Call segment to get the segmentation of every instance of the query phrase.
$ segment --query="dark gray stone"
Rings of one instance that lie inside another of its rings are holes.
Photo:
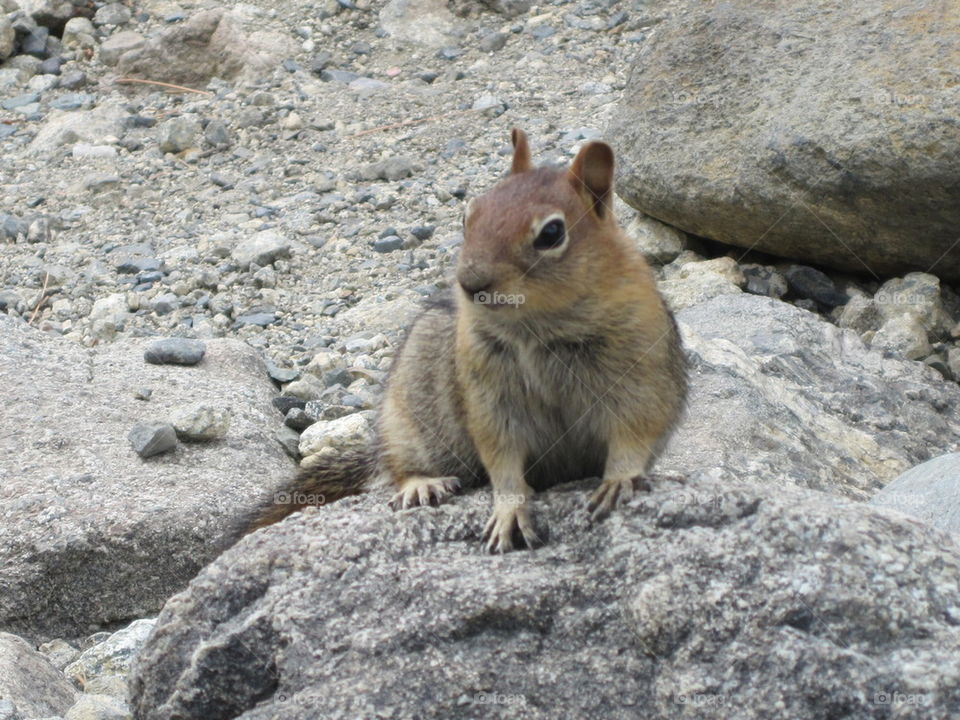
[[[307,401],[300,398],[289,396],[278,396],[272,399],[273,405],[285,416],[291,409],[296,408],[302,409],[307,405]]]
[[[173,450],[178,444],[176,432],[169,423],[139,423],[133,426],[128,435],[128,439],[131,445],[140,457],[147,458]]]
[[[556,33],[556,29],[549,25],[539,25],[534,27],[530,31],[530,35],[537,40],[542,40],[551,37]]]
[[[171,313],[180,307],[181,303],[180,298],[173,293],[162,293],[154,297],[151,303],[151,309],[159,315],[166,315]]]
[[[59,84],[59,88],[70,90],[76,90],[84,86],[87,82],[87,76],[83,71],[75,70],[62,75]]]
[[[410,233],[416,238],[421,241],[425,241],[431,238],[435,230],[435,225],[429,225],[427,226],[415,226],[410,229]]]
[[[299,432],[301,432],[314,423],[316,419],[307,414],[303,409],[293,407],[287,413],[284,419],[284,424],[289,427]]]
[[[508,38],[507,34],[498,31],[494,31],[486,34],[481,38],[478,44],[478,48],[484,52],[497,52],[505,47]]]
[[[191,339],[174,337],[155,341],[150,344],[144,352],[144,360],[148,363],[158,365],[179,365],[190,366],[198,364],[203,358],[206,351],[206,345],[203,341]]]
[[[204,137],[207,143],[215,147],[224,147],[230,144],[231,138],[226,124],[220,120],[211,120],[207,125],[204,131]]]
[[[742,264],[740,267],[746,281],[745,290],[750,293],[779,299],[788,292],[788,284],[786,278],[774,268],[752,264]]]
[[[810,299],[827,308],[832,308],[846,304],[849,298],[845,293],[838,291],[832,279],[824,273],[812,267],[799,265],[791,265],[783,273],[791,293],[796,297]]]
[[[393,235],[375,240],[373,244],[374,251],[380,253],[389,253],[403,248],[403,241],[400,237]]]
[[[294,381],[300,377],[301,373],[300,369],[290,368],[282,368],[278,366],[268,358],[265,362],[269,376],[276,382],[283,384]]]
[[[319,73],[321,81],[330,82],[337,82],[347,84],[361,77],[359,73],[348,71],[332,69],[324,69]]]
[[[238,328],[250,325],[253,326],[265,327],[276,322],[277,318],[276,313],[272,312],[253,312],[238,316],[235,320],[234,327]]]

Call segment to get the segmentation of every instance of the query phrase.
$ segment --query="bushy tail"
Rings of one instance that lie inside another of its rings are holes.
[[[246,533],[275,523],[295,512],[311,505],[325,505],[345,497],[363,493],[374,475],[375,458],[371,447],[360,450],[353,450],[322,459],[312,467],[300,470],[285,488],[274,493],[268,504],[256,510],[247,523]]]

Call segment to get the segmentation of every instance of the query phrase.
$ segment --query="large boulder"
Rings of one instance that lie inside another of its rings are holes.
[[[689,232],[735,245],[860,273],[897,274],[916,269],[960,281],[960,245],[956,244],[960,215],[960,125],[956,121],[960,88],[951,75],[960,62],[960,13],[946,10],[942,0],[919,0],[907,6],[894,0],[795,2],[791,0],[732,0],[720,3],[690,3],[654,29],[640,51],[609,135],[618,150],[620,194],[635,208]]]
[[[886,718],[921,703],[926,717],[947,717],[960,692],[960,550],[949,538],[898,515],[809,490],[707,481],[683,484],[660,479],[652,493],[637,498],[598,526],[589,526],[584,505],[594,483],[586,481],[546,491],[535,502],[538,523],[549,530],[550,543],[541,549],[494,558],[480,553],[480,534],[491,504],[488,490],[470,493],[445,506],[394,513],[385,507],[386,493],[361,496],[299,514],[248,537],[213,563],[167,604],[134,666],[130,693],[136,719],[242,718],[246,720],[377,717],[406,718],[500,717],[709,718],[820,720],[829,717]]]
[[[191,85],[204,84],[214,77],[225,79],[241,78],[254,79],[271,74],[279,65],[282,60],[294,54],[296,48],[292,39],[279,33],[262,30],[246,33],[240,16],[219,7],[199,11],[182,24],[166,31],[141,46],[120,55],[116,69],[121,75]]]
[[[237,516],[257,502],[264,488],[280,482],[294,467],[273,436],[280,418],[270,403],[275,391],[258,353],[239,341],[209,341],[203,362],[194,367],[146,364],[143,340],[130,340],[89,350],[41,332],[6,316],[0,316],[0,405],[7,408],[0,445],[0,628],[32,638],[77,637],[130,618],[151,615],[218,553]],[[128,432],[137,422],[166,421],[179,406],[200,401],[227,409],[233,418],[227,438],[213,443],[183,443],[170,453],[142,460],[127,441]],[[153,390],[148,402],[136,398],[144,389]]]
[[[936,455],[953,450],[960,444],[960,388],[921,363],[885,357],[877,350],[866,347],[855,331],[836,327],[815,314],[775,299],[742,294],[722,295],[679,312],[677,316],[691,363],[691,392],[686,417],[657,468],[662,471],[696,476],[705,475],[730,481],[744,478],[768,484],[798,485],[865,500],[905,470]]]

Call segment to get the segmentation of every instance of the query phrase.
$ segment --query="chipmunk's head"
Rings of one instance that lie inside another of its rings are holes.
[[[614,160],[611,148],[602,142],[590,142],[583,146],[568,169],[532,168],[527,136],[518,128],[511,131],[514,151],[511,174],[489,192],[468,202],[464,219],[464,242],[456,274],[463,300],[498,312],[545,313],[563,310],[597,289],[591,286],[598,281],[597,257],[610,255],[605,247],[616,232],[616,224],[611,211]]]

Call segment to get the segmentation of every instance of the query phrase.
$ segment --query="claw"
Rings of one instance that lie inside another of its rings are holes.
[[[543,544],[533,528],[528,509],[526,505],[507,505],[505,506],[495,506],[493,514],[486,524],[483,535],[483,543],[487,552],[502,554],[511,550],[523,548],[533,549]]]
[[[640,476],[633,478],[605,479],[600,486],[591,497],[587,505],[587,510],[593,522],[599,522],[606,518],[616,507],[629,501],[634,495],[638,485],[643,489],[650,489],[645,477]]]
[[[388,506],[394,510],[407,509],[419,506],[439,506],[460,489],[460,480],[454,476],[444,476],[446,477],[428,478],[418,477],[408,478],[402,481],[400,490],[388,501]]]

